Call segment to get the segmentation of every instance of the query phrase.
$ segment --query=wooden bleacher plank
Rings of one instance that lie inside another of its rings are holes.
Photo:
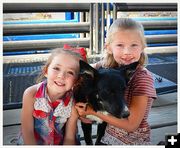
[[[173,104],[175,105],[171,105],[159,107],[152,108],[152,111],[151,109],[149,117],[148,119],[149,123],[151,126],[152,127],[163,126],[165,124],[169,124],[177,122],[177,104]]]
[[[169,94],[159,95],[157,100],[155,100],[153,104],[153,108],[151,110],[150,115],[148,119],[150,124],[152,127],[156,127],[157,126],[159,128],[153,128],[152,130],[152,144],[156,145],[159,141],[164,140],[164,136],[169,133],[176,133],[177,131],[177,125],[175,124],[171,125],[171,123],[176,122],[177,122],[177,93],[173,93]],[[20,125],[16,125],[16,124],[20,124],[20,113],[21,109],[18,109],[14,110],[7,110],[3,111],[3,126],[4,124],[3,131],[3,144],[7,145],[11,144],[12,145],[16,141],[16,137],[19,131],[20,127]],[[80,121],[78,123],[79,136],[80,135],[82,145],[86,144],[85,143],[83,139],[83,133],[81,128]],[[97,126],[96,124],[93,124],[92,130],[93,140],[94,142],[96,136]],[[160,127],[164,125],[164,123],[168,125],[164,127]]]
[[[156,93],[160,95],[174,92],[177,92],[177,84],[165,78],[160,75],[158,75],[154,73],[151,74],[153,74],[154,84],[156,91]],[[158,80],[159,79],[161,80]]]
[[[20,117],[21,109],[14,109],[12,110],[4,110],[3,113],[3,126],[7,126],[16,124],[20,124]]]
[[[165,141],[165,135],[168,134],[173,133],[177,133],[177,125],[173,125],[175,126],[169,126],[161,128],[156,129],[152,129],[151,134],[151,141],[153,145],[157,145],[160,141]]]
[[[161,123],[161,124],[169,122],[172,122],[177,121],[177,104],[173,104],[171,105],[159,107],[154,107],[152,108],[150,113],[149,120],[150,124],[153,125]],[[3,121],[3,125],[5,126],[15,124],[19,124],[20,122],[20,113],[21,109],[17,109],[15,110],[7,110],[3,111],[3,117],[4,115]],[[159,120],[161,121],[158,121]]]
[[[17,137],[20,130],[20,125],[14,125],[16,126],[3,127],[3,145],[15,145],[17,140]]]
[[[152,129],[151,136],[153,146],[154,145],[156,145],[159,141],[163,141],[165,140],[165,136],[166,134],[175,133],[177,132],[177,125],[173,125],[175,126],[170,126],[156,129]],[[12,126],[8,127],[4,127],[3,130],[3,145],[11,145],[15,144],[18,132],[20,131],[20,125],[18,125],[11,127]],[[85,141],[83,140],[81,140],[81,144],[84,145],[85,145]],[[95,134],[96,129],[92,131],[94,132]],[[94,143],[95,142],[95,138],[93,138]],[[95,126],[94,126],[95,128],[97,127]],[[82,133],[82,130],[81,131]]]
[[[171,105],[172,104],[176,104],[177,102],[177,92],[173,93],[171,93],[162,95],[158,95],[158,97],[155,101],[154,99],[153,106],[153,107],[164,106]]]

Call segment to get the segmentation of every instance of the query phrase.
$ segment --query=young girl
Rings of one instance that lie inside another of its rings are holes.
[[[26,89],[23,95],[23,103],[21,115],[21,127],[22,133],[19,139],[18,144],[38,145],[51,145],[68,144],[70,145],[75,144],[75,139],[77,123],[78,115],[73,103],[72,88],[77,78],[79,70],[79,59],[82,59],[79,53],[77,53],[77,49],[65,49],[58,48],[53,50],[44,67],[43,68],[41,76],[45,78],[43,81]]]
[[[146,44],[144,33],[143,26],[137,22],[129,18],[120,18],[113,22],[113,23],[109,29],[107,37],[106,48],[106,54],[105,58],[101,61],[93,65],[97,69],[101,67],[110,68],[114,68],[123,65],[127,65],[137,61],[140,63],[137,68],[129,82],[127,87],[125,91],[125,96],[128,107],[130,112],[130,116],[125,119],[120,119],[115,117],[111,115],[104,115],[100,113],[93,110],[89,107],[85,112],[85,104],[81,103],[77,103],[75,106],[81,116],[89,114],[95,115],[103,120],[108,123],[106,128],[105,133],[101,140],[101,144],[114,145],[143,145],[150,144],[150,127],[147,121],[148,115],[152,105],[153,100],[156,98],[156,92],[154,87],[152,75],[144,66],[146,59],[144,51]]]

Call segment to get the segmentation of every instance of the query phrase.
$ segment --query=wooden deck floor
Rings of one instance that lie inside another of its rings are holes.
[[[152,129],[152,133],[151,137],[152,141],[152,144],[155,145],[160,141],[164,141],[165,139],[165,135],[171,133],[177,133],[177,93],[169,93],[171,94],[160,95],[156,101],[154,101],[152,111],[151,109],[150,115],[148,119]],[[3,145],[14,145],[16,141],[16,137],[18,132],[19,132],[20,126],[20,109],[16,109],[18,110],[9,110],[3,111]],[[93,123],[93,134],[92,132],[93,137],[95,137],[97,125]],[[79,133],[81,138],[82,140],[83,136],[82,130],[79,123],[78,124]],[[83,139],[80,144],[85,145],[85,143]],[[95,142],[95,138],[93,139]]]

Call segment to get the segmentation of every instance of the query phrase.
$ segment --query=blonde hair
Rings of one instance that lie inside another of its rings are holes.
[[[51,53],[51,54],[46,62],[42,68],[42,72],[41,73],[38,77],[36,81],[36,83],[38,83],[44,80],[45,78],[45,74],[54,57],[58,55],[59,54],[66,54],[71,55],[80,60],[80,59],[83,60],[83,59],[80,54],[71,50],[66,49],[62,48],[56,48],[52,50]]]
[[[120,30],[128,30],[126,29],[136,30],[138,31],[140,35],[142,40],[143,48],[147,47],[146,46],[146,40],[144,36],[144,29],[142,25],[143,24],[141,24],[130,18],[119,18],[115,20],[110,27],[107,33],[106,44],[107,45],[108,45],[112,42],[114,33],[118,32]],[[105,57],[103,59],[103,66],[106,67],[117,67],[118,65],[118,63],[114,60],[113,55],[109,53],[106,50]],[[144,50],[141,54],[139,61],[140,66],[141,65],[145,65],[147,62],[147,56],[144,52]]]

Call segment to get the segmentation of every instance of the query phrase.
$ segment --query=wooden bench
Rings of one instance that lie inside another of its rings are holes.
[[[169,133],[177,133],[177,93],[168,93],[170,94],[159,95],[157,100],[154,101],[153,106],[148,119],[151,126],[152,132],[151,139],[152,137],[152,144],[155,145],[160,141],[165,141],[165,135]],[[16,141],[17,135],[20,129],[20,113],[21,109],[18,109],[14,110],[7,110],[3,111],[3,145],[14,145]],[[80,122],[78,122],[78,128],[82,146],[83,145],[85,145],[83,134],[82,130],[80,126]],[[92,137],[95,142],[97,125],[93,123]]]

